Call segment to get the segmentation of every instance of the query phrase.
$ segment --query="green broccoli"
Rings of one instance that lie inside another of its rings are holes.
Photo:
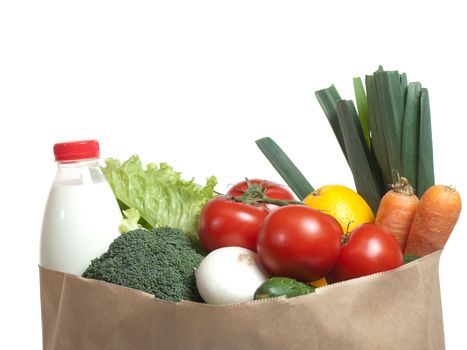
[[[194,272],[204,257],[195,251],[191,240],[181,230],[166,227],[150,230],[138,229],[123,234],[113,241],[107,252],[100,257],[93,260],[84,273],[83,277],[104,281],[144,291],[162,299],[173,301],[188,300],[202,302],[196,286],[196,282]]]

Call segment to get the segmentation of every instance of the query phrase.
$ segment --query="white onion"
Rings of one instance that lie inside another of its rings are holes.
[[[198,289],[201,296],[206,303],[213,304],[228,304],[239,303],[253,300],[255,291],[263,282],[269,278],[269,274],[261,267],[256,253],[245,248],[237,247],[224,247],[213,251],[205,257],[196,271],[196,280]]]

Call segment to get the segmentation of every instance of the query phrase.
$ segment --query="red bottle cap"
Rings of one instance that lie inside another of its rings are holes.
[[[99,145],[98,141],[94,140],[84,140],[80,141],[76,141],[70,142],[58,143],[54,145],[54,153],[56,161],[67,161],[84,159],[95,158],[99,157]]]

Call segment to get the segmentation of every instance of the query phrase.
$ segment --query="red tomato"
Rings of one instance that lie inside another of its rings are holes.
[[[293,194],[287,187],[273,182],[257,179],[250,179],[249,182],[253,184],[260,184],[264,181],[263,188],[265,188],[265,195],[270,198],[274,199],[287,200],[297,200]],[[230,188],[227,194],[231,196],[242,196],[244,192],[247,188],[247,181],[242,181]],[[267,203],[263,205],[272,210],[278,207],[277,205]]]
[[[403,264],[403,254],[397,241],[382,225],[367,223],[358,226],[353,230],[347,243],[342,247],[340,256],[333,270],[330,275],[330,280],[336,282],[368,275],[396,268]]]
[[[231,246],[243,247],[256,252],[256,247],[257,237],[261,226],[265,218],[269,212],[261,206],[252,205],[240,203],[223,197],[218,197],[208,201],[202,210],[200,215],[199,226],[199,237],[204,248],[209,252],[222,247]]]
[[[263,266],[273,274],[277,276],[289,277],[306,282],[318,280],[330,272],[338,258],[341,246],[342,229],[339,223],[332,217],[306,206],[290,205],[273,210],[265,220],[258,237],[258,254]]]

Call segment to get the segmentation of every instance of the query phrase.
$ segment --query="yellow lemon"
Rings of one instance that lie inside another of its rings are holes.
[[[349,233],[357,226],[363,223],[374,222],[374,215],[371,209],[365,200],[355,191],[347,187],[339,185],[325,185],[308,195],[304,200],[305,204],[314,209],[319,210],[334,217],[340,224],[344,233]]]

